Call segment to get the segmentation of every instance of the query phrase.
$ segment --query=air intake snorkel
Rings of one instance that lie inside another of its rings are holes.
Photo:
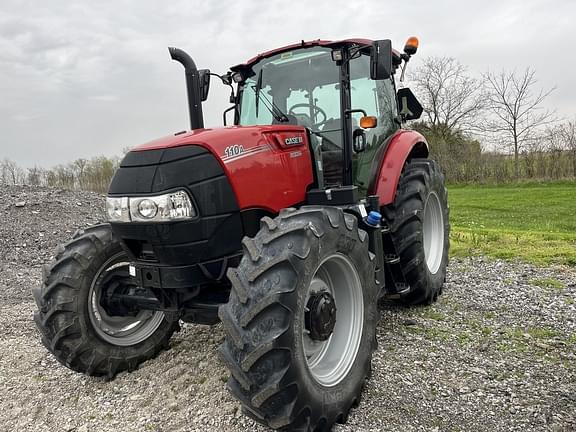
[[[200,75],[192,58],[184,51],[178,48],[173,47],[169,47],[170,56],[173,60],[177,61],[183,65],[185,69],[188,102],[191,128],[192,130],[204,128],[203,114],[202,109],[202,99],[200,87]]]

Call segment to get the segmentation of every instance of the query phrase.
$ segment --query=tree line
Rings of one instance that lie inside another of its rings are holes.
[[[0,184],[7,185],[13,185],[24,184],[34,186],[45,186],[66,189],[75,189],[88,190],[103,193],[107,191],[111,179],[120,162],[120,157],[109,157],[99,156],[88,159],[80,158],[67,164],[62,164],[49,169],[37,166],[25,169],[8,159],[4,159],[0,164]]]
[[[576,179],[576,120],[560,119],[555,112],[545,108],[544,103],[555,88],[545,89],[539,88],[534,69],[528,68],[521,72],[515,71],[486,72],[479,78],[472,77],[465,66],[455,59],[448,57],[429,57],[424,60],[414,73],[415,91],[424,108],[424,114],[420,121],[413,123],[411,127],[425,135],[430,145],[432,156],[439,161],[449,182],[506,182],[525,179]]]

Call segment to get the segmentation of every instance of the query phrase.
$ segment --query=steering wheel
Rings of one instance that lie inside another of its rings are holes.
[[[315,105],[307,103],[300,103],[292,106],[289,110],[288,115],[304,115],[304,113],[296,113],[295,110],[299,108],[307,108],[308,110],[312,109],[314,118],[319,114],[322,116],[322,120],[320,122],[314,123],[314,127],[317,128],[323,125],[327,120],[327,115],[325,111],[319,107]],[[309,113],[305,113],[305,115],[309,116]]]

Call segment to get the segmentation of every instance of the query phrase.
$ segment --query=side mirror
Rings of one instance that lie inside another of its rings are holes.
[[[388,79],[392,73],[392,47],[391,40],[379,40],[373,42],[371,51],[370,72],[371,79],[375,80]]]
[[[359,153],[363,152],[366,148],[366,137],[365,133],[363,129],[355,129],[353,133],[353,149],[355,153]]]
[[[210,84],[210,70],[208,69],[202,69],[198,71],[199,77],[200,92],[201,100],[202,102],[206,101],[208,96]]]
[[[397,95],[399,113],[403,121],[408,120],[414,120],[419,119],[424,109],[415,96],[409,88],[402,88],[398,90]]]

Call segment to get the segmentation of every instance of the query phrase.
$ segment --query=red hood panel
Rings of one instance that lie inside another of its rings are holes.
[[[165,137],[137,147],[133,151],[157,150],[186,145],[199,145],[211,151],[220,163],[231,184],[241,209],[262,208],[274,213],[284,208],[293,206],[305,201],[307,189],[313,182],[312,158],[310,154],[307,132],[304,127],[291,125],[273,125],[271,126],[234,126],[210,129],[200,129],[174,136]]]

